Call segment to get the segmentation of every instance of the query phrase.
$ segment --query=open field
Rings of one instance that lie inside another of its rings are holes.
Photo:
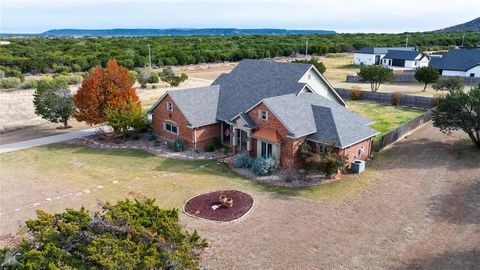
[[[379,139],[385,133],[396,128],[420,115],[424,113],[425,111],[417,109],[400,106],[391,106],[373,103],[358,101],[354,101],[350,100],[346,101],[349,109],[362,115],[370,119],[375,122],[369,126],[381,133],[375,137],[374,141]]]
[[[40,137],[48,135],[52,135],[68,131],[55,129],[58,125],[48,122],[35,115],[32,102],[34,90],[20,90],[8,92],[0,92],[0,144],[11,143]],[[174,67],[175,72],[186,72],[190,78],[179,86],[174,88],[162,82],[155,85],[156,89],[152,89],[152,85],[149,85],[148,89],[140,89],[138,83],[136,86],[138,94],[143,104],[144,109],[148,109],[156,100],[168,90],[196,87],[206,86],[210,84],[222,73],[228,73],[234,68],[237,63],[226,63],[204,64],[181,66]],[[330,54],[326,56],[318,57],[320,61],[324,62],[327,67],[325,77],[331,82],[334,87],[341,87],[350,89],[352,86],[357,85],[363,89],[369,91],[369,84],[362,83],[358,84],[346,83],[345,80],[346,75],[356,73],[359,69],[351,65],[353,54]],[[388,84],[382,85],[379,91],[392,92],[398,91],[403,93],[429,96],[433,95],[433,90],[429,87],[426,92],[422,92],[422,87],[420,84],[410,83],[408,84]],[[72,126],[76,129],[81,129],[89,127],[84,124],[72,121]],[[291,58],[279,58],[278,61],[291,61]],[[79,86],[74,86],[71,88],[75,91]]]
[[[226,165],[212,161],[179,161],[160,158],[138,151],[104,150],[65,145],[41,147],[0,155],[1,174],[0,193],[1,233],[14,233],[26,219],[34,216],[34,209],[40,208],[50,211],[60,211],[65,208],[84,205],[89,209],[98,209],[97,202],[119,200],[133,193],[154,197],[159,206],[180,208],[189,197],[204,192],[225,189],[237,189],[254,195],[256,203],[251,213],[236,222],[223,224],[200,220],[181,214],[181,223],[189,230],[196,230],[210,241],[210,246],[202,257],[202,265],[210,269],[319,269],[347,269],[368,267],[372,269],[475,269],[480,263],[480,207],[480,155],[463,133],[455,133],[451,137],[443,135],[429,124],[423,127],[387,151],[379,153],[374,161],[367,162],[367,173],[360,176],[349,176],[344,180],[320,187],[297,189],[278,188],[259,184],[233,174]]]

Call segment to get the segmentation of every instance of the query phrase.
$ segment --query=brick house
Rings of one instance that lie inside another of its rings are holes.
[[[182,139],[187,146],[194,149],[202,149],[215,138],[219,139],[223,145],[230,147],[233,152],[248,151],[252,157],[273,157],[281,167],[293,167],[298,161],[297,151],[300,144],[306,141],[312,146],[313,151],[319,153],[329,148],[343,155],[347,155],[350,161],[357,159],[365,159],[371,154],[372,138],[379,133],[370,128],[371,121],[349,110],[345,103],[328,82],[311,64],[283,63],[261,60],[243,60],[228,74],[222,74],[209,86],[205,87],[168,91],[148,110],[152,117],[152,125],[155,134],[169,140]]]

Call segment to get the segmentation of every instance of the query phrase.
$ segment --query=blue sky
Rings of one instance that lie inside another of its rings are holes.
[[[325,29],[340,32],[396,32],[432,30],[464,22],[480,16],[480,4],[474,4],[477,0],[342,0],[317,1],[309,0],[292,1],[282,0],[278,1],[264,0],[252,1],[246,0],[82,0],[0,0],[0,33],[37,33],[56,28],[81,28],[92,29],[115,28],[205,28],[209,27],[224,28],[230,27],[243,28]]]

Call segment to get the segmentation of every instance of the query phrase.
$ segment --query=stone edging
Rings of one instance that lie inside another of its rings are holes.
[[[253,209],[255,205],[256,201],[254,197],[248,193],[241,191],[239,192],[242,192],[250,196],[253,200],[252,206],[250,208],[247,212],[238,218],[233,220],[227,221],[220,221],[208,219],[192,215],[185,210],[185,205],[186,207],[187,202],[196,197],[199,196],[214,192],[218,192],[216,191],[211,191],[213,192],[209,192],[198,194],[187,199],[183,205],[182,210],[183,213],[188,216],[194,218],[201,220],[203,220],[216,223],[230,223],[234,222],[239,221],[249,214]],[[237,191],[239,190],[234,190]]]

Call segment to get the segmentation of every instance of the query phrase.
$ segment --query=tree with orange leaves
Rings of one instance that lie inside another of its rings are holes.
[[[106,122],[106,110],[110,111],[118,109],[121,110],[126,107],[132,108],[136,110],[141,110],[141,104],[136,94],[135,90],[132,86],[127,68],[119,66],[116,60],[109,60],[104,70],[102,67],[95,67],[85,79],[74,97],[75,111],[73,115],[78,121],[82,121],[92,125]]]

